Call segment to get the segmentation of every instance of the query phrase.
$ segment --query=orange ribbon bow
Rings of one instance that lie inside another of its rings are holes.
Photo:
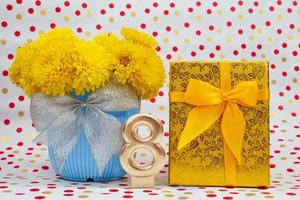
[[[189,113],[183,132],[181,134],[177,148],[178,150],[182,148],[213,125],[218,118],[222,116],[221,125],[221,129],[224,141],[225,180],[227,185],[235,185],[236,179],[236,161],[240,166],[241,162],[241,154],[245,129],[245,120],[239,106],[254,107],[259,99],[268,99],[268,92],[260,89],[259,91],[257,81],[244,81],[240,82],[231,90],[230,66],[229,63],[225,63],[220,67],[221,85],[221,89],[217,88],[209,83],[194,79],[191,79],[187,87],[185,92],[170,92],[170,98],[171,102],[184,102],[195,106]]]

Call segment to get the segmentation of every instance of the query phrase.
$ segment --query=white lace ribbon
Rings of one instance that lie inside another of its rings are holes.
[[[40,142],[54,149],[58,169],[61,171],[65,160],[77,142],[81,133],[84,130],[89,144],[92,151],[98,167],[100,176],[106,165],[113,154],[118,154],[124,143],[121,133],[121,125],[115,117],[106,113],[114,111],[125,111],[129,109],[133,109],[140,108],[140,100],[132,88],[126,85],[120,85],[114,81],[108,85],[90,94],[86,101],[80,101],[68,95],[64,96],[48,96],[38,93],[32,95],[31,104],[31,116],[36,128],[40,133],[34,140],[34,142]]]

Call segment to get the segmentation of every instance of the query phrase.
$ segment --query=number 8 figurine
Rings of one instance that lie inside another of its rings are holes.
[[[161,140],[163,132],[163,127],[159,120],[150,115],[146,114],[138,114],[131,117],[127,120],[123,126],[122,132],[126,143],[122,149],[120,155],[120,161],[123,168],[130,176],[131,180],[131,187],[136,188],[154,187],[154,175],[160,171],[163,168],[165,161],[166,154],[162,147],[159,145],[159,141]],[[137,165],[134,161],[135,156],[134,151],[139,148],[150,150],[153,155],[153,159],[151,164],[146,166]],[[138,128],[142,126],[147,126],[152,131],[148,137],[144,138],[138,135]]]

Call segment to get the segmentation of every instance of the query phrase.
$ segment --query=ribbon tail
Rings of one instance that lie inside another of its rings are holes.
[[[93,153],[98,169],[100,175],[102,175],[106,166],[111,158],[114,154],[119,154],[120,150],[125,142],[122,138],[121,131],[122,127],[119,121],[114,117],[102,111],[99,107],[95,106],[90,106],[88,112],[86,112],[85,121],[85,133],[91,149]]]
[[[222,104],[216,104],[218,105],[207,106],[203,106],[203,107],[199,106],[194,108],[189,112],[184,130],[182,131],[177,148],[179,150],[189,143],[198,136],[208,129],[220,116],[222,112]]]
[[[224,111],[221,124],[222,132],[225,141],[228,146],[239,164],[241,163],[241,154],[244,135],[245,129],[245,120],[242,112],[237,104],[228,102]]]
[[[53,148],[57,167],[60,173],[61,172],[64,162],[75,145],[79,138],[82,127],[82,123],[78,120],[74,110],[69,112],[68,112],[51,122],[49,126],[40,132],[40,133],[34,140],[34,142],[41,142],[49,147]]]
[[[241,159],[243,139],[244,135],[245,127],[245,122],[244,117],[238,105],[233,103],[228,102],[225,108],[223,115],[221,124],[222,132],[224,139],[224,149],[225,171],[225,181],[227,185],[235,185],[236,181],[236,163],[241,164]]]

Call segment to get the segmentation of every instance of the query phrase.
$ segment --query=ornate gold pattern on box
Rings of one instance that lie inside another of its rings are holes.
[[[170,150],[169,183],[172,185],[193,185],[224,186],[225,184],[223,146],[223,140],[220,128],[220,119],[206,131],[195,139],[181,150],[176,149],[180,135],[184,127],[189,112],[194,106],[184,103],[170,102]],[[242,161],[241,166],[237,166],[237,175],[236,186],[259,187],[269,186],[269,100],[260,100],[255,107],[240,107],[244,115],[246,122],[246,128],[244,138],[242,153]],[[184,92],[190,79],[198,79],[209,83],[220,89],[220,62],[172,62],[170,65],[170,92]],[[259,89],[268,89],[268,62],[229,62],[231,70],[231,84],[233,88],[238,82],[243,81],[257,80]],[[201,87],[198,91],[201,92]]]

